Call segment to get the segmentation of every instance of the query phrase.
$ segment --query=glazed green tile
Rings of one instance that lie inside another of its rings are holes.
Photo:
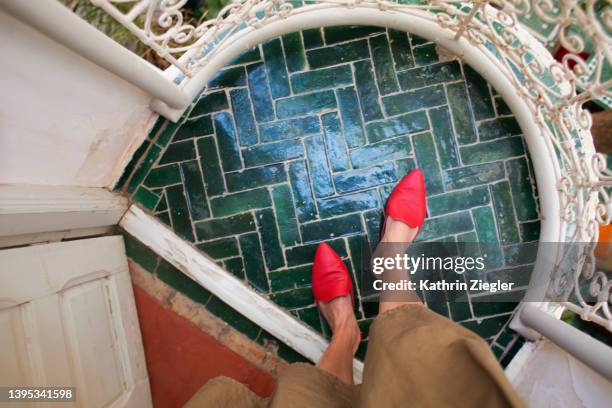
[[[165,192],[162,192],[160,195],[160,199],[155,209],[156,212],[162,212],[168,210],[167,200],[166,199]]]
[[[525,158],[520,158],[506,161],[506,168],[517,215],[518,220],[523,221],[537,219],[538,217],[537,207],[532,188],[532,180],[529,171],[527,162]]]
[[[210,204],[212,212],[215,217],[222,217],[236,214],[248,211],[254,209],[268,207],[272,205],[268,190],[265,187],[231,194],[220,197],[210,199]]]
[[[354,357],[361,361],[365,360],[368,344],[368,340],[362,340],[359,345],[357,350]]]
[[[142,205],[145,209],[153,210],[159,201],[160,197],[152,192],[146,188],[141,186],[136,192],[133,197],[134,200]]]
[[[497,96],[494,98],[495,106],[498,115],[511,115],[512,113],[511,109],[508,106],[501,96]]]
[[[521,134],[521,130],[516,120],[512,117],[508,117],[506,118],[501,118],[480,122],[478,126],[478,132],[480,141],[487,141]]]
[[[319,312],[317,306],[313,307],[307,308],[297,311],[299,319],[318,332],[322,334],[322,327]]]
[[[157,145],[151,145],[148,151],[145,155],[141,163],[137,167],[134,173],[130,179],[129,179],[126,191],[130,194],[133,193],[146,177],[154,163],[156,162],[159,157],[161,150]]]
[[[337,45],[310,50],[306,52],[309,65],[311,69],[321,68],[362,59],[369,58],[369,52],[367,40],[361,40]]]
[[[335,108],[336,106],[336,99],[333,91],[328,91],[314,92],[277,100],[276,103],[276,108],[277,116],[281,119],[298,116],[302,116],[311,114],[315,114],[325,110]]]
[[[194,117],[206,114],[223,110],[228,109],[228,102],[226,96],[225,91],[221,90],[204,95],[199,99],[194,107],[190,113],[190,117]]]
[[[325,218],[337,215],[361,211],[374,208],[380,206],[378,195],[374,189],[366,191],[352,194],[348,194],[336,197],[320,200],[318,202],[319,213],[322,218]]]
[[[149,130],[148,137],[149,140],[154,140],[157,135],[164,125],[169,122],[163,116],[159,115],[157,119],[151,129]]]
[[[134,261],[147,271],[153,273],[158,263],[159,257],[151,250],[139,241],[127,234],[124,234],[125,249],[127,257]]]
[[[510,318],[511,316],[509,313],[508,315],[504,315],[488,318],[466,322],[461,322],[462,326],[478,334],[481,338],[486,338],[497,335],[503,328]]]
[[[261,330],[259,326],[251,321],[216,297],[213,295],[206,305],[206,309],[229,325],[249,338],[255,340],[258,336]]]
[[[231,115],[224,111],[223,113],[215,114],[213,118],[216,135],[216,139],[218,144],[221,161],[224,172],[233,171],[242,168],[242,164],[240,160],[240,151],[238,146],[238,142]]]
[[[357,214],[344,215],[345,216],[307,223],[301,225],[301,231],[303,242],[309,242],[325,240],[340,236],[351,235],[362,232],[361,217]]]
[[[225,218],[213,219],[199,222],[194,224],[194,225],[198,241],[210,240],[215,238],[231,236],[255,230],[255,223],[251,214],[249,213],[245,213],[234,216]]]
[[[466,87],[464,83],[455,83],[447,86],[448,103],[450,107],[457,138],[460,144],[466,144],[476,142],[477,136],[470,100],[468,98]]]
[[[363,320],[360,320],[358,323],[359,328],[362,334],[362,338],[366,340],[369,336],[369,333],[372,322],[373,324],[374,319],[367,319]]]
[[[484,296],[472,297],[472,305],[475,317],[483,317],[512,312],[519,304],[519,299],[521,299],[524,293],[523,291],[517,291],[515,292],[511,292],[497,293]]]
[[[210,216],[204,185],[198,162],[196,159],[192,161],[184,162],[180,164],[181,176],[183,180],[183,185],[186,193],[187,203],[192,219],[196,221],[206,218]]]
[[[238,245],[235,237],[228,237],[202,243],[197,245],[197,248],[205,253],[209,256],[214,259],[220,259],[227,258],[239,255]]]
[[[286,246],[291,246],[299,242],[300,240],[299,232],[290,188],[286,185],[277,185],[272,190],[272,195],[274,206],[276,210],[277,220],[281,242]]]
[[[269,292],[269,286],[262,257],[262,253],[258,233],[250,233],[239,236],[239,241],[243,257],[245,272],[249,283],[258,290],[262,292]]]
[[[379,103],[379,96],[374,78],[372,66],[370,60],[365,60],[363,61],[359,61],[354,64],[354,72],[357,92],[358,94],[362,114],[366,122],[384,118]]]
[[[535,262],[536,260],[538,249],[538,241],[533,241],[531,242],[517,244],[507,245],[503,247],[504,255],[504,261],[507,266],[514,266],[530,264]]]
[[[247,71],[249,91],[253,106],[256,120],[262,122],[273,120],[275,116],[274,111],[272,97],[271,97],[264,65],[263,63],[255,63],[247,66]]]
[[[410,37],[411,43],[413,47],[416,46],[417,46],[430,43],[431,42],[427,39],[412,33],[411,32]]]
[[[413,53],[416,65],[426,65],[434,63],[438,61],[438,55],[436,51],[436,46],[432,43],[426,45],[420,46],[413,48]]]
[[[397,116],[392,118],[374,122],[371,122],[366,125],[368,140],[372,143],[396,136],[423,131],[429,129],[429,123],[425,111],[420,111]]]
[[[276,141],[286,139],[292,139],[311,134],[319,133],[321,129],[319,119],[315,116],[310,116],[308,117],[296,118],[284,120],[265,123],[260,125],[261,141],[266,142]]]
[[[411,171],[417,167],[414,158],[410,157],[406,158],[405,158],[398,160],[395,161],[398,177],[400,179]]]
[[[305,265],[276,271],[269,273],[272,291],[279,291],[302,287],[311,285],[312,269],[312,265]]]
[[[278,305],[285,308],[290,309],[294,309],[303,307],[311,305],[314,303],[314,300],[311,288],[300,288],[282,292],[275,292],[270,295],[270,299]]]
[[[154,140],[157,145],[162,148],[166,146],[173,137],[176,131],[180,125],[180,123],[176,123],[168,122],[159,133],[156,139]]]
[[[294,201],[299,221],[303,222],[315,219],[317,216],[316,208],[309,180],[308,172],[305,161],[294,161],[289,164],[289,171],[290,181],[293,193]]]
[[[427,202],[430,216],[435,216],[452,212],[461,211],[488,204],[490,201],[488,189],[485,185],[480,187],[447,193],[428,198]]]
[[[323,41],[323,36],[320,28],[312,28],[314,29],[309,29],[302,31],[302,34],[304,42],[304,47],[307,49],[323,46],[324,42]]]
[[[166,188],[166,194],[170,211],[173,229],[178,235],[189,241],[193,241],[194,239],[191,221],[182,185],[177,185]]]
[[[277,227],[276,217],[273,209],[270,208],[256,211],[255,216],[263,248],[264,259],[269,270],[274,270],[284,266],[285,264],[282,250],[280,245],[278,228]]]
[[[166,211],[162,212],[155,214],[156,219],[157,218],[165,224],[170,227],[171,227],[171,221],[169,211]]]
[[[446,103],[446,100],[443,86],[434,86],[413,91],[405,92],[384,97],[382,99],[383,106],[387,115],[395,115],[418,110],[442,105]]]
[[[350,65],[335,66],[337,67],[326,68],[309,71],[293,74],[291,77],[291,85],[294,92],[299,93],[309,92],[346,85],[352,84],[353,79]]]
[[[325,27],[323,30],[326,44],[329,45],[341,42],[357,39],[376,33],[383,31],[384,29],[380,27],[372,26],[352,25],[354,26],[337,26]]]
[[[437,238],[460,233],[469,231],[474,228],[469,212],[466,211],[427,219],[427,221],[424,225],[422,231],[420,232],[417,240],[422,242]]]
[[[503,261],[502,252],[499,243],[495,220],[493,212],[490,207],[481,207],[472,209],[472,214],[473,216],[479,243],[484,244],[481,248],[484,257],[486,258],[485,263],[488,269],[497,267],[502,265]]]
[[[156,275],[160,280],[191,299],[201,304],[206,304],[211,297],[211,293],[196,282],[191,279],[171,264],[163,259],[161,259],[156,271]]]
[[[459,61],[451,61],[412,69],[398,73],[397,77],[402,90],[408,90],[446,82],[456,81],[461,79],[461,71]]]
[[[451,121],[450,113],[448,107],[444,106],[429,110],[429,116],[431,121],[434,138],[438,154],[440,158],[440,164],[443,169],[447,169],[459,166],[459,161],[457,147]]]
[[[227,173],[225,174],[228,191],[232,192],[259,187],[267,185],[280,183],[287,180],[287,176],[283,164],[276,164],[267,166],[251,168],[235,172]]]
[[[466,301],[460,301],[454,300],[456,301],[449,301],[449,305],[450,315],[451,320],[458,322],[464,321],[473,317],[471,311],[470,307],[470,303]]]
[[[243,156],[245,164],[248,167],[263,165],[281,162],[297,158],[303,157],[304,153],[302,145],[299,140],[287,140],[277,142],[264,144],[256,146],[243,150]]]
[[[503,162],[496,162],[492,163],[488,163],[461,167],[444,171],[443,176],[444,182],[446,189],[459,189],[493,182],[505,178],[505,174]]]
[[[261,57],[259,47],[255,47],[250,49],[244,52],[238,57],[229,63],[228,65],[232,65],[245,64],[260,61]]]
[[[389,42],[390,44],[396,71],[412,68],[414,64],[407,33],[403,31],[388,29]]]
[[[283,47],[285,52],[287,67],[290,73],[303,70],[306,68],[306,58],[304,46],[302,41],[302,37],[298,31],[293,33],[290,33],[282,37]]]
[[[355,235],[347,238],[351,258],[351,262],[354,270],[357,281],[357,286],[360,290],[361,297],[363,297],[373,293],[377,295],[377,292],[373,290],[371,282],[373,275],[370,271],[369,261],[371,257],[370,247],[368,242],[368,238],[364,235]],[[364,313],[365,311],[365,303],[362,301],[364,305]]]
[[[349,148],[360,146],[366,143],[363,127],[356,91],[354,87],[348,87],[336,90],[336,94],[340,113],[344,127],[346,140],[347,144]]]
[[[508,182],[504,181],[490,186],[499,231],[499,235],[502,243],[507,244],[512,243],[516,243],[520,241],[518,228],[516,221],[512,197],[510,191],[510,187]]]
[[[380,240],[380,233],[382,214],[382,212],[379,208],[374,210],[368,211],[363,213],[363,216],[368,236],[371,242],[375,243]]]
[[[503,347],[504,347],[508,346],[511,341],[515,339],[516,335],[515,333],[508,328],[504,329],[499,335],[496,340],[496,343]]]
[[[383,164],[366,168],[348,171],[334,174],[334,181],[336,189],[339,193],[345,193],[369,188],[377,185],[384,184],[396,181],[397,179],[396,173],[392,163]]]
[[[481,143],[460,148],[460,153],[464,164],[474,164],[494,161],[503,159],[514,156],[520,156],[525,154],[521,138],[520,136],[515,136],[510,138]]]
[[[230,97],[232,104],[232,110],[241,146],[245,147],[253,145],[258,142],[258,137],[256,125],[248,91],[242,88],[230,91]]]
[[[241,280],[245,278],[243,261],[241,257],[235,257],[233,258],[227,259],[223,261],[223,265],[224,269],[231,273],[235,276]]]
[[[325,139],[324,140],[331,168],[333,172],[348,170],[350,166],[347,152],[345,134],[342,130],[342,125],[337,113],[335,112],[331,112],[321,116]]]
[[[466,64],[464,64],[464,70],[466,81],[474,115],[476,120],[488,119],[494,117],[495,113],[488,85],[485,79],[479,75],[476,71]]]
[[[262,45],[262,49],[268,78],[273,78],[273,80],[269,82],[271,93],[274,99],[286,96],[290,94],[290,89],[287,69],[280,39],[276,38],[266,42]]]
[[[494,282],[500,280],[503,282],[511,282],[515,284],[515,287],[524,287],[529,285],[530,280],[534,267],[533,265],[523,265],[525,266],[513,267],[508,267],[488,272],[486,276],[489,282]]]
[[[351,161],[355,169],[368,167],[384,161],[402,159],[412,154],[412,147],[410,141],[409,136],[401,136],[353,149],[350,152]]]
[[[173,140],[174,142],[184,140],[190,138],[202,136],[209,135],[213,133],[213,129],[212,122],[210,115],[207,115],[183,122],[175,134]]]
[[[311,178],[314,180],[313,185],[313,189],[315,196],[319,198],[329,196],[334,194],[334,188],[326,155],[323,137],[320,135],[316,135],[305,138],[304,141],[309,167]]]
[[[374,301],[363,301],[362,299],[362,306],[365,318],[369,318],[374,317],[378,315],[379,304],[378,300]]]
[[[132,175],[134,170],[136,166],[143,156],[149,147],[150,143],[148,140],[145,140],[138,148],[134,153],[128,163],[124,169],[122,174],[120,178],[116,183],[113,189],[116,190],[124,188],[128,179]]]
[[[295,266],[309,264],[313,263],[318,243],[312,243],[314,244],[309,244],[292,247],[285,250],[285,254],[288,266]],[[348,256],[344,239],[336,239],[325,242],[330,245],[341,258]]]
[[[382,95],[385,95],[399,90],[388,40],[386,34],[382,34],[369,39],[376,79],[377,81],[378,87]]]
[[[423,172],[425,180],[427,195],[433,195],[442,193],[444,191],[440,165],[437,157],[435,144],[432,135],[429,133],[421,133],[423,134],[414,135],[412,140],[414,145],[416,159],[418,166]]]
[[[500,361],[500,364],[505,368],[512,360],[525,343],[525,340],[520,337],[517,336],[516,340],[512,345],[506,352],[504,356]]]
[[[216,145],[215,139],[212,137],[205,137],[197,140],[197,148],[199,153],[201,166],[206,190],[209,197],[222,194],[226,191]]]
[[[236,67],[228,68],[222,70],[218,72],[208,84],[209,89],[216,88],[231,88],[235,87],[246,86],[246,75],[244,67],[240,66]]]
[[[184,161],[187,160],[192,160],[196,158],[196,153],[194,145],[193,140],[187,140],[179,142],[173,143],[168,146],[166,150],[162,156],[159,162],[160,165]]]
[[[525,242],[534,241],[538,240],[540,233],[540,221],[532,221],[530,222],[524,222],[519,224],[519,232],[520,230],[521,241]]]

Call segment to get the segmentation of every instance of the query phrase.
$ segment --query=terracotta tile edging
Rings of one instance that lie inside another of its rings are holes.
[[[257,367],[275,377],[279,376],[286,368],[288,364],[276,355],[276,347],[261,346],[233,328],[223,321],[206,310],[203,306],[172,288],[146,271],[133,261],[128,259],[128,262],[132,283],[158,301],[166,308],[187,320],[204,332]]]

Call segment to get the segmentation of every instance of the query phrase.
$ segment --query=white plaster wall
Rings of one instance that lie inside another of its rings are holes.
[[[525,401],[530,408],[609,408],[612,403],[612,383],[559,348],[548,340],[543,340],[531,346],[528,355],[523,356],[524,360],[519,370],[509,376],[521,398]]]
[[[0,183],[12,183],[109,187],[118,179],[125,164],[144,138],[154,118],[149,106],[151,98],[143,92],[112,74],[98,67],[9,16],[0,12],[0,133]]]

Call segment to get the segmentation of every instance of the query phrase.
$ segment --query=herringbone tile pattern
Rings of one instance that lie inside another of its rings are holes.
[[[513,265],[512,250],[517,243],[537,240],[539,232],[538,210],[532,174],[519,127],[503,101],[476,72],[457,60],[441,60],[434,44],[406,33],[372,27],[337,27],[293,33],[270,41],[246,53],[220,72],[178,125],[160,121],[139,153],[140,163],[127,171],[125,190],[180,235],[241,279],[318,331],[328,332],[317,311],[309,288],[311,263],[317,243],[326,240],[339,252],[359,283],[363,242],[377,243],[383,204],[396,182],[416,165],[425,171],[428,196],[428,219],[418,239],[499,243],[499,251],[489,255],[501,267],[522,267],[527,282],[531,265]],[[429,306],[478,332],[490,341],[501,359],[516,342],[516,337],[503,330],[516,303],[465,303],[461,305],[438,299]],[[368,327],[376,313],[376,302],[358,286],[356,310],[365,338],[360,354],[366,349]]]

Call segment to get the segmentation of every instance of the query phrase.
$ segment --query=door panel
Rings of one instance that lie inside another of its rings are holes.
[[[143,407],[152,406],[139,328],[122,237],[114,236],[20,248],[0,251],[0,368],[0,386],[75,386],[78,407]],[[64,404],[53,403],[48,406],[58,407]],[[13,407],[19,406],[12,403],[3,405]]]

